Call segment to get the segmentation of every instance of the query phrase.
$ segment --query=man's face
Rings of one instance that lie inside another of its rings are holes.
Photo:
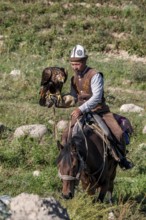
[[[80,73],[85,69],[86,65],[86,61],[85,60],[83,61],[77,61],[71,62],[71,66],[75,73],[78,74]]]

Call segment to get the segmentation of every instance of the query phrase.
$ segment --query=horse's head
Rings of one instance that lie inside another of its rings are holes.
[[[50,107],[55,103],[55,104],[59,102],[60,102],[61,98],[61,91],[64,84],[66,82],[68,73],[66,72],[64,68],[56,67],[48,67],[44,69],[42,73],[41,85],[40,92],[40,98],[39,103],[41,106],[45,106]]]
[[[58,174],[62,181],[62,194],[63,198],[68,199],[70,199],[74,197],[75,187],[79,182],[80,175],[82,170],[82,160],[75,146],[70,143],[65,146],[62,146],[58,141],[58,147],[60,151],[57,161],[58,169]]]

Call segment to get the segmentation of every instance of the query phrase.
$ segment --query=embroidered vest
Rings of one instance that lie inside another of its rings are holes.
[[[90,98],[91,98],[92,94],[91,87],[91,80],[94,75],[97,74],[97,71],[93,69],[92,70],[89,66],[83,76],[83,77],[76,75],[72,77],[71,82],[73,87],[77,93],[78,97],[78,101],[79,105],[83,104],[86,101]],[[100,107],[103,103],[104,105],[105,100],[104,95],[104,91],[103,93],[101,103],[99,103],[98,102],[97,107],[100,105]],[[102,75],[103,78],[103,74],[99,72],[98,73]]]

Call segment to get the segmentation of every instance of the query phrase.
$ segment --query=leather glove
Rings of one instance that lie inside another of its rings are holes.
[[[78,108],[76,108],[71,114],[72,118],[75,120],[78,118],[80,118],[78,117],[82,115],[82,111]]]

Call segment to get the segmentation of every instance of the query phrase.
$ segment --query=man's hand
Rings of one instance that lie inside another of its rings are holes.
[[[72,117],[75,121],[80,115],[81,117],[82,113],[80,109],[78,108],[76,108],[71,114]]]

